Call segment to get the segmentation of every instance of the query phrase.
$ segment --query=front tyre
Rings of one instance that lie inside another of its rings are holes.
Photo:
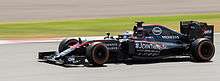
[[[61,41],[59,45],[58,52],[60,53],[69,48],[69,46],[72,46],[78,43],[78,40],[74,39],[65,39]]]
[[[102,43],[95,43],[87,47],[87,51],[86,56],[90,64],[92,64],[94,66],[103,66],[103,64],[107,62],[109,58],[109,50],[108,50],[106,45]]]
[[[192,56],[194,61],[199,62],[207,62],[211,60],[214,55],[215,51],[215,48],[213,44],[210,40],[206,39],[202,39],[204,38],[200,39],[199,39],[193,42],[192,45]]]

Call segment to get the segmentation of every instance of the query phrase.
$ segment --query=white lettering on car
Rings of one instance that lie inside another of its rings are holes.
[[[179,36],[162,36],[163,39],[179,39]]]

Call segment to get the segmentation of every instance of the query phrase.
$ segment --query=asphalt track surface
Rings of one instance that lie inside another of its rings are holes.
[[[197,13],[218,12],[220,11],[220,0],[0,0],[0,21],[10,21],[31,20],[52,19],[68,19],[85,18],[110,17],[123,16],[144,15],[169,15],[176,14]]]
[[[0,45],[0,52],[1,56],[0,63],[0,81],[141,81],[145,80],[150,81],[169,81],[167,80],[176,81],[216,81],[220,80],[220,71],[219,69],[220,65],[220,61],[217,59],[220,59],[220,45],[220,35],[216,35],[215,40],[216,52],[214,58],[211,60],[214,62],[200,63],[196,63],[188,61],[178,62],[161,62],[157,63],[135,64],[131,65],[121,64],[106,64],[106,67],[85,67],[81,66],[75,67],[64,67],[56,65],[49,64],[41,62],[38,62],[37,55],[38,51],[47,51],[56,50],[59,42],[49,43],[37,43],[15,44],[10,44]]]
[[[151,81],[169,81],[167,80],[176,81],[216,81],[220,80],[220,61],[217,59],[220,59],[220,49],[220,35],[216,35],[215,40],[216,52],[214,58],[211,60],[214,62],[200,63],[196,63],[188,61],[180,62],[166,62],[156,63],[136,64],[132,65],[120,64],[106,64],[106,67],[71,67],[67,68],[65,67],[39,62],[38,63],[37,56],[38,51],[45,51],[56,50],[59,42],[43,43],[36,43],[14,44],[8,44],[0,45],[0,52],[1,56],[0,63],[0,81],[75,81],[135,81],[133,80],[140,81],[146,80]],[[220,11],[220,0],[0,0],[0,21],[14,21],[38,19],[64,19],[87,18],[108,17],[138,15],[169,15],[176,14],[195,13],[218,12]]]

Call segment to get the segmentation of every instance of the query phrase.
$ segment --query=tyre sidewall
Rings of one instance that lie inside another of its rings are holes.
[[[60,53],[69,48],[69,45],[67,45],[71,42],[76,42],[74,41],[78,42],[78,40],[74,39],[65,39],[61,41],[58,48],[58,52]]]
[[[110,54],[109,56],[109,51],[106,46],[105,44],[101,43],[95,43],[87,47],[87,49],[86,56],[89,62],[90,63],[96,66],[98,66],[102,65],[106,62],[108,61]],[[97,48],[100,48],[98,47],[103,47],[106,51],[106,55],[105,59],[101,61],[96,59],[95,57],[95,53],[94,53]]]
[[[197,40],[192,43],[192,48],[191,46],[192,52],[192,56],[195,61],[210,61],[214,55],[215,51],[215,48],[213,44],[210,40],[206,39],[200,39],[198,40]],[[211,47],[209,47],[212,51],[213,52],[209,54],[212,54],[208,57],[205,57],[201,52],[201,46],[204,44],[207,43],[211,44]]]

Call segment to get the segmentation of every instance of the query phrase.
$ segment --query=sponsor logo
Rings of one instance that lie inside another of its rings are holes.
[[[143,41],[135,41],[135,47],[137,55],[142,56],[158,56],[159,55],[161,50],[164,49],[165,49],[168,47],[162,44],[152,43],[151,43]]]
[[[108,43],[110,44],[105,44],[109,50],[117,50],[118,48],[118,44],[116,43]]]
[[[142,27],[138,27],[137,30],[144,30],[144,28]]]
[[[163,39],[179,39],[179,36],[162,36]]]
[[[208,34],[212,33],[212,30],[206,30],[205,29],[204,34]]]
[[[150,36],[148,37],[144,37],[147,39],[153,39],[155,37]]]
[[[135,48],[140,49],[156,49],[160,50],[161,49],[165,49],[167,47],[165,45],[155,44],[144,42],[136,42],[135,47]]]
[[[159,27],[154,27],[152,30],[153,34],[156,35],[161,35],[162,31],[163,30]]]
[[[110,44],[105,44],[106,46],[110,46],[110,47],[114,46],[118,46],[118,44],[116,43],[108,43]]]
[[[189,27],[192,29],[196,29],[197,28],[193,26]]]
[[[140,52],[138,53],[137,54],[137,55],[142,56],[153,56],[151,57],[155,56],[159,56],[159,52]]]

